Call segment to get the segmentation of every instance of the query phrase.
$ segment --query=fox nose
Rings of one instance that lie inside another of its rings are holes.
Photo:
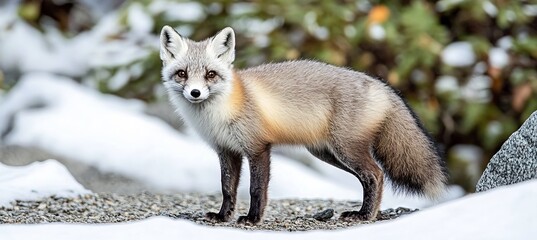
[[[191,94],[192,97],[197,98],[201,95],[201,92],[197,89],[193,89],[190,94]]]

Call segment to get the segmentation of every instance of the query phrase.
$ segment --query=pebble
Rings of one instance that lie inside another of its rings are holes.
[[[334,210],[332,209],[329,209],[322,211],[313,215],[313,218],[319,221],[326,221],[333,217],[334,215]]]
[[[205,213],[209,211],[217,212],[220,207],[221,196],[215,195],[185,194],[166,195],[145,193],[130,195],[121,195],[110,193],[87,194],[76,198],[62,198],[54,196],[37,201],[15,201],[8,207],[0,207],[0,223],[18,224],[59,222],[68,223],[108,223],[127,222],[140,220],[155,216],[164,216],[176,219],[185,219],[204,225],[227,227],[252,230],[289,231],[303,231],[321,229],[338,229],[394,219],[402,215],[409,214],[417,210],[405,208],[390,209],[382,210],[375,221],[355,222],[339,221],[338,217],[343,211],[356,210],[360,207],[360,202],[352,201],[290,199],[270,200],[265,212],[264,221],[260,224],[253,226],[240,225],[235,222],[239,215],[245,215],[249,208],[247,200],[239,200],[237,206],[234,220],[226,223],[217,223],[209,221],[204,218]]]

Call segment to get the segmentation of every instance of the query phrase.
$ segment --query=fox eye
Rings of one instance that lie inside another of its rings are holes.
[[[180,70],[177,72],[177,76],[180,78],[186,78],[187,76],[186,71],[182,70]]]
[[[216,76],[216,72],[214,71],[209,71],[206,75],[207,78],[210,79],[214,79]]]

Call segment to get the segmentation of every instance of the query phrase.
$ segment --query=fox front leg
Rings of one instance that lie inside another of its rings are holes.
[[[270,144],[258,151],[248,156],[250,171],[250,195],[251,197],[249,213],[245,216],[240,216],[238,220],[238,224],[256,224],[261,221],[267,201],[267,194],[270,175]]]
[[[241,168],[242,164],[242,155],[236,152],[230,150],[224,149],[217,149],[220,161],[221,171],[221,176],[222,192],[223,200],[221,208],[218,213],[210,212],[206,213],[206,218],[212,221],[225,222],[229,221],[233,215],[235,208],[236,203],[237,189],[240,177]]]

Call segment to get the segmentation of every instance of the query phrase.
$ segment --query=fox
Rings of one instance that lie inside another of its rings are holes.
[[[162,28],[160,35],[160,57],[162,61],[162,82],[171,104],[187,125],[193,128],[216,152],[219,159],[222,196],[222,203],[219,212],[206,212],[205,219],[217,222],[226,222],[233,219],[243,158],[247,159],[250,168],[250,205],[248,213],[237,218],[237,223],[252,225],[260,223],[267,203],[270,174],[271,146],[284,145],[303,146],[315,157],[354,176],[362,183],[363,199],[359,210],[342,212],[339,219],[346,221],[373,221],[379,213],[385,177],[391,182],[395,191],[424,196],[436,199],[445,191],[447,176],[445,164],[437,146],[416,115],[394,88],[384,81],[371,77],[364,73],[312,60],[296,60],[265,64],[244,69],[235,69],[233,65],[235,58],[235,31],[230,27],[226,27],[213,36],[201,41],[195,41],[181,35],[173,28],[167,25]]]

